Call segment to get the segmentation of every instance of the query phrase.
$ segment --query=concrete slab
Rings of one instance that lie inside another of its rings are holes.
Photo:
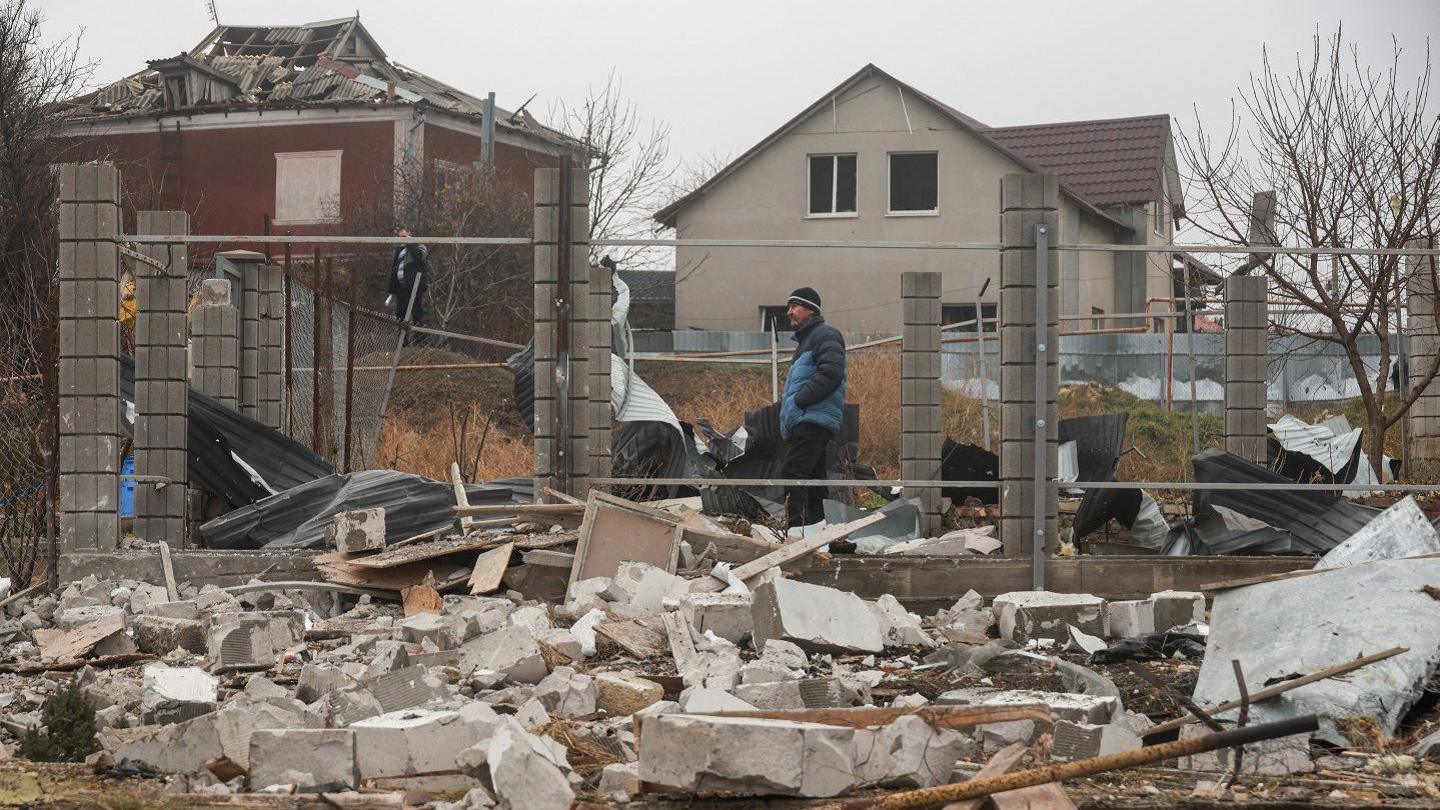
[[[862,600],[853,593],[791,580],[779,580],[763,584],[755,589],[752,610],[755,643],[761,647],[769,638],[789,641],[811,652],[862,652],[877,653],[883,650],[884,644],[879,621]]]
[[[841,794],[857,783],[854,729],[767,719],[711,717],[682,714],[669,714],[648,718],[642,726],[638,767],[640,781],[700,794],[719,791],[751,795],[776,795],[810,797],[828,797]]]
[[[1083,632],[1102,637],[1106,635],[1104,607],[1105,600],[1088,594],[1060,593],[1041,591],[1020,591],[997,595],[993,601],[992,608],[999,625],[1000,637],[1022,644],[1036,638],[1060,643],[1068,638],[1067,625],[1074,625]]]

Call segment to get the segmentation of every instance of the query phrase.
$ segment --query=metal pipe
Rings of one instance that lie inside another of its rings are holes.
[[[283,321],[284,337],[283,358],[285,373],[283,406],[285,413],[286,435],[293,438],[294,432],[293,401],[293,376],[294,372],[293,353],[291,265],[291,246],[286,244],[284,255],[283,294],[284,316]]]
[[[353,427],[352,422],[355,367],[355,356],[358,298],[358,284],[355,265],[351,264],[348,270],[349,280],[349,293],[348,297],[345,393],[343,425],[344,437],[343,466],[346,473],[351,472]]]
[[[411,324],[405,324],[408,330],[414,332],[452,339],[473,342],[510,349],[519,350],[525,346],[511,342],[454,332]]]
[[[439,245],[534,245],[531,237],[416,237],[352,236],[176,235],[124,235],[112,237],[110,241],[144,244],[212,244],[235,243],[264,244],[352,244],[401,245],[416,241]],[[589,244],[593,247],[742,247],[912,249],[999,251],[1003,246],[997,242],[841,240],[653,239],[594,239]],[[1440,257],[1440,248],[1353,248],[1241,245],[1177,245],[1079,244],[1061,243],[1050,247],[1060,251],[1164,253],[1182,251],[1191,253],[1276,255],[1429,256]]]
[[[320,368],[325,360],[322,356],[321,320],[323,315],[328,318],[328,313],[322,312],[323,289],[320,248],[316,247],[313,254],[312,277],[316,287],[312,290],[312,414],[310,445],[312,450],[321,455],[325,455],[321,449],[321,429]]]
[[[772,321],[771,328],[771,361],[772,401],[779,401],[778,376],[778,368],[779,364],[778,351],[778,329]]]
[[[820,486],[853,487],[973,487],[999,488],[1000,484],[997,480],[865,479],[695,478],[672,477],[599,477],[591,479],[594,484],[639,486],[648,485],[686,485],[698,488],[706,486]],[[1348,491],[1425,493],[1440,492],[1440,484],[1363,484],[1353,483],[1317,484],[1241,482],[1066,481],[1066,489],[1141,489],[1207,491],[1274,491],[1325,492]]]
[[[1032,476],[1033,502],[1032,590],[1045,591],[1045,572],[1048,474],[1048,427],[1046,419],[1048,412],[1048,361],[1051,347],[1047,345],[1049,320],[1048,315],[1048,228],[1044,223],[1035,225],[1035,332],[1033,405],[1034,409],[1033,458],[1034,468]]]
[[[969,781],[860,799],[824,806],[820,810],[912,810],[989,796],[996,793],[1099,774],[1226,748],[1233,748],[1277,738],[1310,733],[1318,729],[1318,717],[1310,715],[1201,735],[1118,753],[1039,767],[988,778],[976,778]]]
[[[987,452],[991,450],[990,426],[991,422],[988,392],[988,378],[986,358],[986,346],[984,325],[985,321],[982,305],[982,298],[990,283],[991,279],[987,276],[975,297],[975,323],[978,342],[978,357],[979,379],[982,401],[982,446]]]

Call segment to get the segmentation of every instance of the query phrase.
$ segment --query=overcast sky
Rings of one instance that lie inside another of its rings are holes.
[[[1259,63],[1262,44],[1286,61],[1308,48],[1317,27],[1326,34],[1343,22],[1347,37],[1374,61],[1388,60],[1392,35],[1411,53],[1423,54],[1428,36],[1440,47],[1440,4],[1431,0],[1150,2],[791,2],[735,0],[724,2],[441,2],[429,0],[360,4],[360,0],[214,0],[223,24],[298,24],[356,13],[393,59],[478,95],[494,89],[502,107],[513,109],[535,93],[530,109],[543,118],[557,99],[577,100],[613,70],[645,113],[671,124],[673,152],[680,158],[739,154],[869,61],[986,123],[998,125],[1170,113],[1188,129],[1196,105],[1206,120],[1224,124],[1234,90]],[[149,0],[141,5],[111,0],[30,0],[46,14],[52,36],[80,33],[85,56],[96,62],[96,83],[106,83],[144,67],[145,60],[168,57],[194,46],[212,27],[206,0]]]

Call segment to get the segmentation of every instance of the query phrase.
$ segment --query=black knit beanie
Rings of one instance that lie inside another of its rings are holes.
[[[787,304],[799,304],[818,314],[821,310],[821,299],[819,295],[813,288],[807,287],[802,287],[793,291],[789,297]]]

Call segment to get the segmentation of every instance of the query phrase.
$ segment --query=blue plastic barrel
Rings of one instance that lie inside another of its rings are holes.
[[[135,460],[133,455],[124,458],[121,467],[121,478],[119,486],[119,507],[118,512],[121,517],[135,517],[134,497],[136,481],[131,477],[135,471]]]

